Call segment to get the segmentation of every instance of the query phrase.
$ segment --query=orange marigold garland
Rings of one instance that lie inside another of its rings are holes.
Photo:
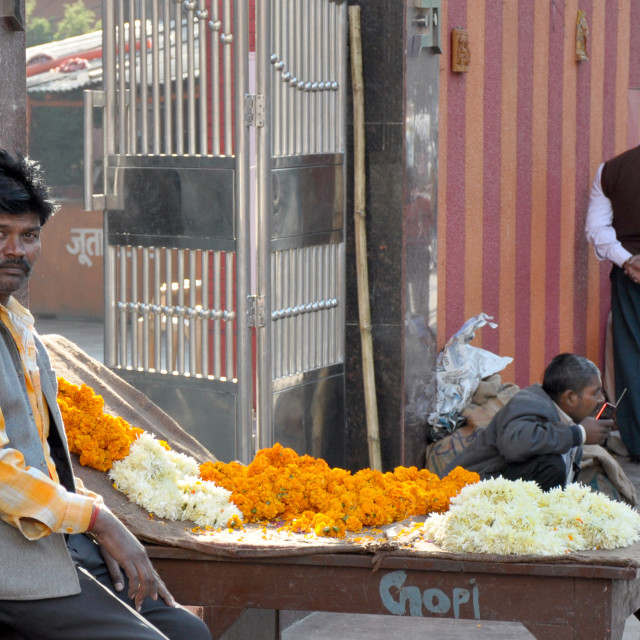
[[[398,467],[392,472],[383,473],[366,468],[354,474],[341,468],[332,468],[323,460],[306,455],[300,456],[292,449],[277,445],[260,451],[248,466],[238,463],[206,462],[200,466],[200,477],[232,492],[231,500],[242,512],[245,522],[285,521],[284,528],[294,532],[312,532],[319,536],[344,537],[347,531],[356,533],[366,526],[375,527],[403,520],[408,517],[447,511],[451,499],[465,486],[479,481],[478,475],[458,467],[442,480],[427,470],[414,467]],[[79,455],[80,463],[104,471],[110,470],[114,461],[124,459],[129,453],[130,445],[144,430],[132,426],[123,419],[104,413],[104,400],[86,385],[76,386],[59,377],[58,403],[63,416],[70,450]],[[242,524],[236,516],[228,526],[238,529]],[[170,449],[166,442],[159,441],[166,449]]]
[[[354,473],[338,468],[330,468],[324,460],[305,455],[300,457],[292,449],[276,444],[272,448],[260,450],[248,467],[238,463],[206,462],[200,466],[201,478],[213,481],[232,492],[231,501],[238,506],[247,522],[281,519],[286,522],[285,528],[298,532],[314,532],[317,536],[344,537],[347,531],[356,532],[367,526],[379,526],[402,520],[411,516],[447,511],[451,497],[455,496],[463,486],[479,481],[478,474],[457,468],[441,480],[426,469],[399,467],[387,473],[366,469]]]
[[[74,385],[62,378],[58,378],[58,403],[63,419],[70,450],[78,455],[81,464],[103,471],[111,470],[112,462],[128,456],[130,445],[144,430],[133,427],[124,419],[104,413],[104,401],[102,396],[95,394],[92,388],[84,384],[80,386]]]

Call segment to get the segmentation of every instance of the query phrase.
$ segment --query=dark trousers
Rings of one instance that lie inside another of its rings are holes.
[[[626,394],[617,409],[616,419],[622,440],[631,455],[640,455],[640,286],[629,279],[620,268],[614,266],[610,274],[611,289],[612,328],[616,398],[627,388]]]
[[[565,487],[567,475],[567,468],[564,460],[562,456],[555,454],[547,454],[549,455],[536,456],[519,463],[512,463],[508,465],[499,473],[494,474],[494,476],[500,476],[510,480],[515,480],[520,479],[528,481],[535,481],[544,492],[555,487]]]
[[[0,600],[0,625],[5,624],[31,640],[212,640],[205,623],[182,607],[169,607],[160,599],[154,601],[148,598],[143,602],[141,612],[137,613],[130,605],[126,586],[122,592],[115,592],[106,566],[102,559],[97,545],[83,534],[70,536],[67,545],[77,568],[82,593],[71,596],[38,600]]]

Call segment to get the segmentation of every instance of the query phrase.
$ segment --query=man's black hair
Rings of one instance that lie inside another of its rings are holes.
[[[584,357],[569,353],[563,353],[554,357],[546,369],[544,374],[542,386],[544,390],[554,401],[558,401],[564,391],[571,390],[581,395],[583,389],[590,384],[595,376],[599,376],[599,370],[593,362]]]
[[[0,212],[15,214],[34,213],[39,216],[41,225],[45,224],[49,217],[57,211],[58,205],[51,199],[49,187],[43,181],[40,165],[27,157],[18,155],[14,159],[6,150],[0,149]]]

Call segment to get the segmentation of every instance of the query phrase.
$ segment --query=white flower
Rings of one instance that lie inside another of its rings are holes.
[[[159,517],[174,520],[190,520],[201,526],[209,526],[216,527],[225,526],[232,516],[242,519],[241,511],[229,501],[230,492],[218,486],[214,482],[201,480],[198,476],[199,470],[197,462],[191,457],[171,450],[166,450],[150,433],[143,433],[131,446],[129,455],[120,461],[114,462],[109,474],[118,489],[127,495],[129,499]]]
[[[564,490],[557,488],[545,493],[533,482],[496,478],[465,486],[451,501],[449,512],[430,516],[423,526],[423,537],[432,540],[446,550],[478,553],[556,555],[571,551],[600,548],[607,549],[627,546],[640,539],[640,515],[625,504],[614,501],[579,484],[571,484]]]

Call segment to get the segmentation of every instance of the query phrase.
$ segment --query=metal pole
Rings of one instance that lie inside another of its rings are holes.
[[[195,54],[194,31],[194,15],[196,4],[194,0],[183,3],[186,14],[187,46],[187,106],[188,153],[191,155],[196,155],[196,115],[195,92]]]
[[[299,88],[300,83],[305,81],[302,79],[303,74],[301,48],[301,36],[302,32],[301,17],[302,13],[299,2],[294,2],[294,7],[292,13],[292,21],[294,24],[294,34],[292,58],[293,69],[295,70],[295,76],[290,82],[294,106],[293,118],[295,130],[294,137],[294,144],[293,155],[301,153],[303,149],[302,136],[303,127],[302,108],[303,102],[301,92]]]
[[[127,94],[126,75],[126,41],[124,17],[124,0],[118,0],[118,36],[117,40],[118,76],[118,115],[119,121],[116,126],[118,137],[118,146],[116,151],[121,154],[127,154],[127,149],[126,143],[127,139],[127,127],[126,98]]]
[[[162,369],[162,353],[161,330],[162,309],[161,290],[161,258],[162,248],[154,248],[153,252],[154,256],[154,305],[155,309],[154,318],[154,370],[159,373]]]
[[[212,30],[211,41],[212,54],[211,71],[211,91],[212,125],[212,153],[215,157],[220,155],[220,94],[221,90],[220,73],[220,40],[221,22],[218,16],[218,4],[217,0],[212,0],[212,19],[208,26]]]
[[[210,321],[208,316],[204,315],[200,323],[201,333],[201,372],[204,379],[209,376],[209,331]],[[210,251],[202,251],[201,258],[201,276],[202,281],[201,294],[202,308],[203,312],[209,312],[211,308],[209,293],[209,265]]]
[[[213,374],[215,379],[220,379],[222,375],[221,370],[222,366],[221,359],[222,348],[221,347],[221,318],[220,314],[221,306],[221,286],[222,282],[221,275],[221,252],[215,251],[213,255],[213,303],[216,314],[213,320],[213,343],[214,341],[213,354],[214,361],[213,366]]]
[[[149,153],[148,138],[148,82],[147,78],[148,74],[148,40],[146,10],[146,4],[143,0],[140,5],[140,33],[139,37],[140,81],[140,127],[141,131],[140,146],[140,152],[145,155]],[[135,112],[136,103],[134,102],[132,106]]]
[[[236,437],[236,457],[241,461],[247,463],[252,459],[254,453],[252,416],[253,394],[251,329],[247,325],[247,300],[251,285],[251,240],[250,207],[250,156],[249,133],[244,121],[244,98],[248,91],[249,70],[248,65],[248,23],[249,13],[247,0],[239,0],[235,5],[234,19],[235,25],[234,43],[235,93],[234,103],[235,107],[235,146],[237,177],[236,187],[237,219],[236,283],[237,295],[236,310],[237,353],[238,407]],[[256,23],[262,24],[258,16],[269,9],[267,0],[256,3]],[[226,148],[224,152],[228,155],[230,149]]]
[[[189,312],[188,316],[189,320],[189,369],[190,375],[195,376],[197,372],[197,327],[198,321],[196,305],[197,305],[197,271],[196,266],[197,254],[197,250],[190,250],[188,255],[189,263]]]
[[[239,105],[243,105],[245,92],[248,85],[248,66],[247,61],[239,58],[238,53],[240,49],[237,39],[242,36],[238,31],[239,18],[238,14],[241,13],[240,20],[247,19],[247,14],[246,0],[243,0],[243,4],[237,4],[234,18],[236,35],[235,40],[231,29],[231,9],[230,0],[224,0],[223,25],[224,33],[220,36],[223,47],[224,81],[224,121],[225,141],[224,156],[230,156],[234,154],[232,140],[232,97],[233,93],[232,58],[233,53],[236,65],[244,66],[245,72],[239,71],[236,66],[236,76],[238,80],[243,76],[242,80],[245,90],[241,93],[236,85],[235,99],[235,113],[240,118],[235,121],[236,132],[244,127],[244,109],[239,109]],[[243,55],[248,53],[248,35],[244,35],[247,42]],[[236,143],[239,138],[236,134]],[[240,152],[236,149],[236,155]]]
[[[149,314],[150,308],[149,283],[150,251],[148,247],[143,247],[142,252],[143,265],[142,268],[142,316],[143,320],[142,341],[142,365],[144,370],[148,371],[150,366],[149,357]]]
[[[138,312],[137,308],[138,298],[138,253],[139,247],[130,246],[131,258],[131,296],[129,305],[130,311],[131,333],[131,363],[133,370],[138,369],[139,365],[138,336]]]
[[[184,113],[183,102],[184,92],[183,69],[183,37],[182,14],[182,4],[181,0],[174,0],[175,8],[175,28],[176,36],[175,40],[176,44],[175,49],[175,107],[176,129],[176,138],[175,145],[176,153],[180,155],[184,154]]]
[[[311,100],[310,96],[311,84],[311,58],[312,54],[311,47],[311,37],[302,38],[301,55],[302,68],[301,73],[301,81],[298,85],[298,89],[300,94],[301,103],[302,129],[303,136],[302,153],[306,155],[310,153],[310,135],[311,123],[310,116]],[[307,29],[311,26],[309,0],[302,3],[302,20],[301,29]]]
[[[172,283],[173,279],[172,254],[173,249],[166,249],[165,252],[165,306],[167,310],[166,315],[166,330],[165,334],[166,346],[166,370],[172,373],[175,369],[173,361],[174,359],[173,336],[173,314],[171,310],[173,303]]]
[[[155,155],[160,154],[161,149],[160,136],[161,125],[160,124],[160,89],[159,66],[160,41],[159,34],[159,26],[158,3],[157,1],[152,4],[152,101],[153,135],[153,152]]]
[[[171,41],[171,8],[172,4],[171,0],[164,0],[163,43],[163,52],[164,68],[163,72],[164,80],[164,153],[168,155],[173,152],[173,135],[172,112],[173,94],[172,69],[172,48],[175,50],[175,46],[172,47]]]
[[[208,110],[207,71],[207,37],[208,31],[207,24],[208,12],[205,4],[205,0],[199,0],[198,10],[196,14],[198,21],[198,42],[199,64],[199,126],[200,140],[199,151],[201,155],[208,155],[208,121],[207,114]]]
[[[274,154],[272,147],[275,118],[270,98],[273,92],[271,81],[270,54],[274,46],[272,41],[271,2],[278,3],[280,18],[280,36],[285,39],[285,17],[281,0],[265,0],[256,4],[256,93],[264,97],[264,126],[256,129],[257,195],[257,247],[256,278],[257,292],[264,302],[264,325],[256,330],[257,344],[256,398],[257,447],[261,449],[272,446],[274,441],[272,382],[273,338],[271,312],[273,304],[271,293],[272,274],[271,269],[272,262],[271,239],[272,195],[271,191],[272,181],[271,159]],[[283,82],[279,71],[275,76],[279,84],[280,106],[285,107],[289,85]],[[287,45],[282,49],[286,65],[291,66],[289,39]],[[280,120],[279,128],[281,133],[290,126],[288,122]],[[277,150],[282,154],[287,153],[288,144]]]
[[[304,357],[304,306],[305,298],[304,279],[305,251],[302,247],[295,250],[297,267],[296,279],[297,287],[298,315],[296,319],[296,372],[302,372],[305,366]]]
[[[119,274],[120,282],[119,297],[120,301],[119,328],[119,346],[120,355],[119,366],[126,368],[128,363],[127,352],[127,285],[127,276],[126,247],[120,245],[119,250]]]
[[[287,365],[289,374],[296,373],[296,359],[297,331],[298,325],[296,312],[298,302],[300,297],[300,293],[297,287],[297,249],[293,248],[288,250],[288,276],[290,284],[290,298],[289,305],[291,308],[292,314],[288,321],[290,328],[290,341],[289,360]]]
[[[280,117],[282,114],[282,100],[280,76],[281,72],[284,68],[286,61],[283,57],[284,53],[282,49],[281,18],[281,4],[278,0],[271,3],[271,20],[273,27],[273,41],[270,47],[274,74],[273,95],[274,113],[279,115],[273,121],[273,150],[275,156],[282,155],[283,144],[282,143],[282,123]]]
[[[310,84],[308,88],[309,112],[309,150],[312,154],[317,152],[317,135],[319,124],[317,118],[318,114],[317,109],[318,87],[318,60],[319,56],[318,45],[318,26],[316,20],[318,16],[317,7],[317,0],[308,0],[309,4],[309,67],[309,75],[308,80]]]
[[[185,317],[184,313],[185,309],[185,261],[184,259],[185,249],[177,249],[177,283],[178,299],[177,304],[178,308],[177,323],[177,347],[178,371],[182,376],[185,372]]]

